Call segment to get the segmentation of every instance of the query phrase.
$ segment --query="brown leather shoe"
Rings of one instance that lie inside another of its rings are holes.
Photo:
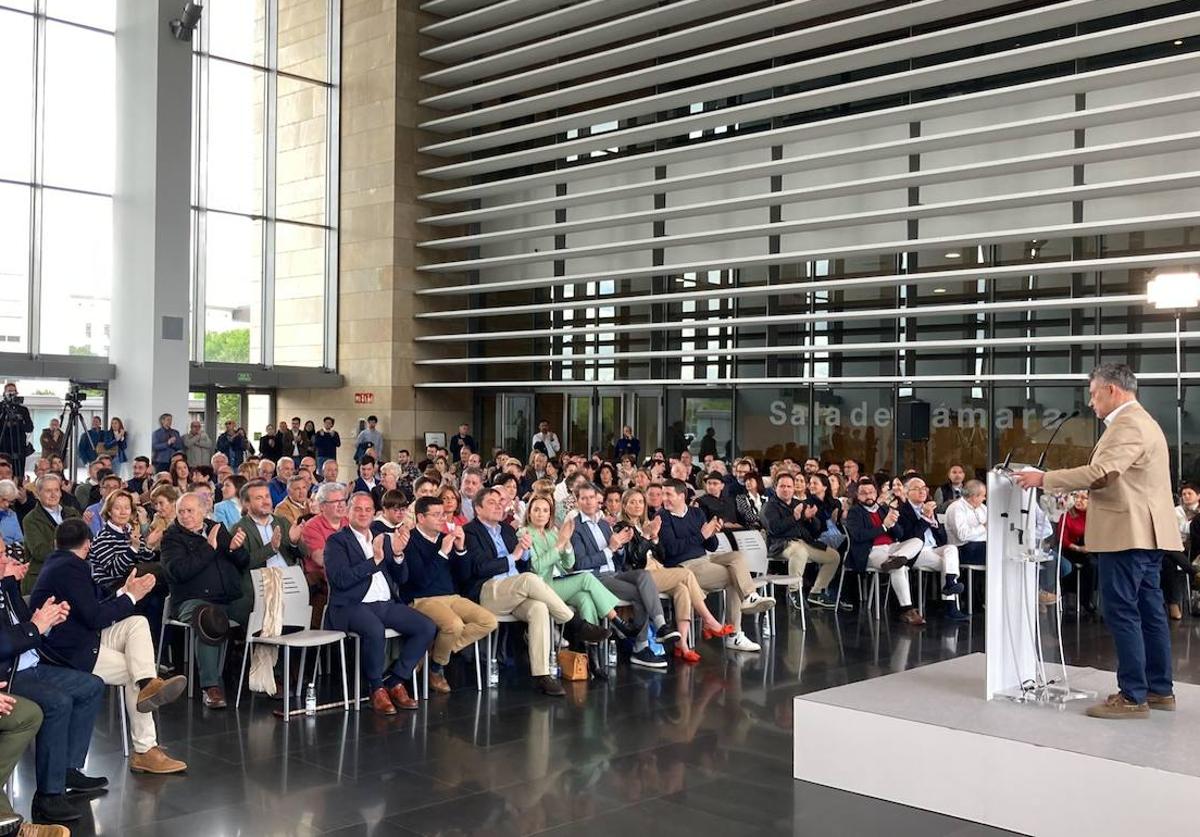
[[[1169,618],[1174,621],[1180,621],[1182,618],[1182,610],[1179,604],[1175,603],[1170,603],[1167,607]]]
[[[447,694],[451,692],[451,688],[443,673],[435,673],[431,671],[429,674],[429,687],[436,692],[443,694]]]
[[[399,709],[410,710],[416,710],[420,707],[418,701],[410,697],[405,687],[402,683],[398,683],[388,690],[392,703]]]
[[[156,746],[145,753],[134,753],[130,758],[129,766],[132,772],[137,773],[166,774],[180,773],[187,769],[187,765],[182,761],[169,757],[161,748]]]
[[[137,710],[141,713],[149,713],[178,699],[187,688],[187,678],[181,675],[177,675],[165,680],[155,677],[139,691],[137,702]]]
[[[911,626],[924,626],[926,622],[920,612],[915,608],[909,608],[899,614],[899,620]]]
[[[908,560],[903,556],[897,554],[886,559],[881,565],[880,569],[885,572],[891,572],[898,569],[906,564]]]
[[[58,824],[37,824],[26,822],[21,825],[18,833],[18,837],[71,837],[69,829],[66,826]]]
[[[1159,695],[1152,693],[1148,693],[1146,702],[1150,709],[1154,710],[1169,711],[1176,711],[1176,698],[1174,694],[1166,695]]]
[[[396,709],[388,692],[385,688],[379,687],[372,692],[371,699],[372,709],[379,714],[388,715],[396,715]]]
[[[1105,719],[1132,719],[1149,717],[1150,711],[1148,703],[1135,704],[1118,692],[1109,696],[1103,703],[1096,704],[1086,709],[1086,714],[1090,717]]]
[[[227,705],[223,690],[221,686],[214,686],[203,689],[203,704],[206,708],[215,709],[224,709]]]

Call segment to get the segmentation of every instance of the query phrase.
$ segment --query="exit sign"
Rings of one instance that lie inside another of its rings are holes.
[[[354,401],[356,405],[369,405],[374,403],[375,394],[372,392],[356,392],[354,395]]]
[[[252,382],[252,374],[249,372],[238,372],[236,376],[238,383],[248,383]]]

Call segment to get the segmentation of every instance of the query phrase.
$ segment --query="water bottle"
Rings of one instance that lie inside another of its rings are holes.
[[[496,655],[491,655],[488,660],[487,680],[489,687],[498,687],[500,680],[500,670],[499,661]]]
[[[307,687],[305,702],[305,714],[309,716],[315,715],[317,706],[315,683],[311,681]]]
[[[606,643],[607,647],[607,666],[611,668],[618,666],[618,653],[617,642],[611,639]]]
[[[764,637],[768,637],[772,636],[771,623],[771,619],[769,613],[764,613],[760,615],[761,623],[761,635]]]

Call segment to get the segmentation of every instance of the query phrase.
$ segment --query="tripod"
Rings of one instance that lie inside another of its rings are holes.
[[[72,397],[72,393],[77,394],[77,390],[72,390],[67,394],[60,417],[60,426],[64,431],[63,446],[63,455],[64,471],[73,485],[77,480],[78,440],[86,431],[80,410],[81,404],[78,398]]]
[[[26,440],[21,421],[20,410],[16,401],[5,398],[0,400],[0,451],[9,455],[13,460],[14,477],[20,484],[25,478],[24,472],[26,457]]]

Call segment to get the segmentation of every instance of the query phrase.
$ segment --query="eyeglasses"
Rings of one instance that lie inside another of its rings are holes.
[[[321,505],[346,506],[347,502],[344,500],[329,500],[325,501],[321,501]]]

